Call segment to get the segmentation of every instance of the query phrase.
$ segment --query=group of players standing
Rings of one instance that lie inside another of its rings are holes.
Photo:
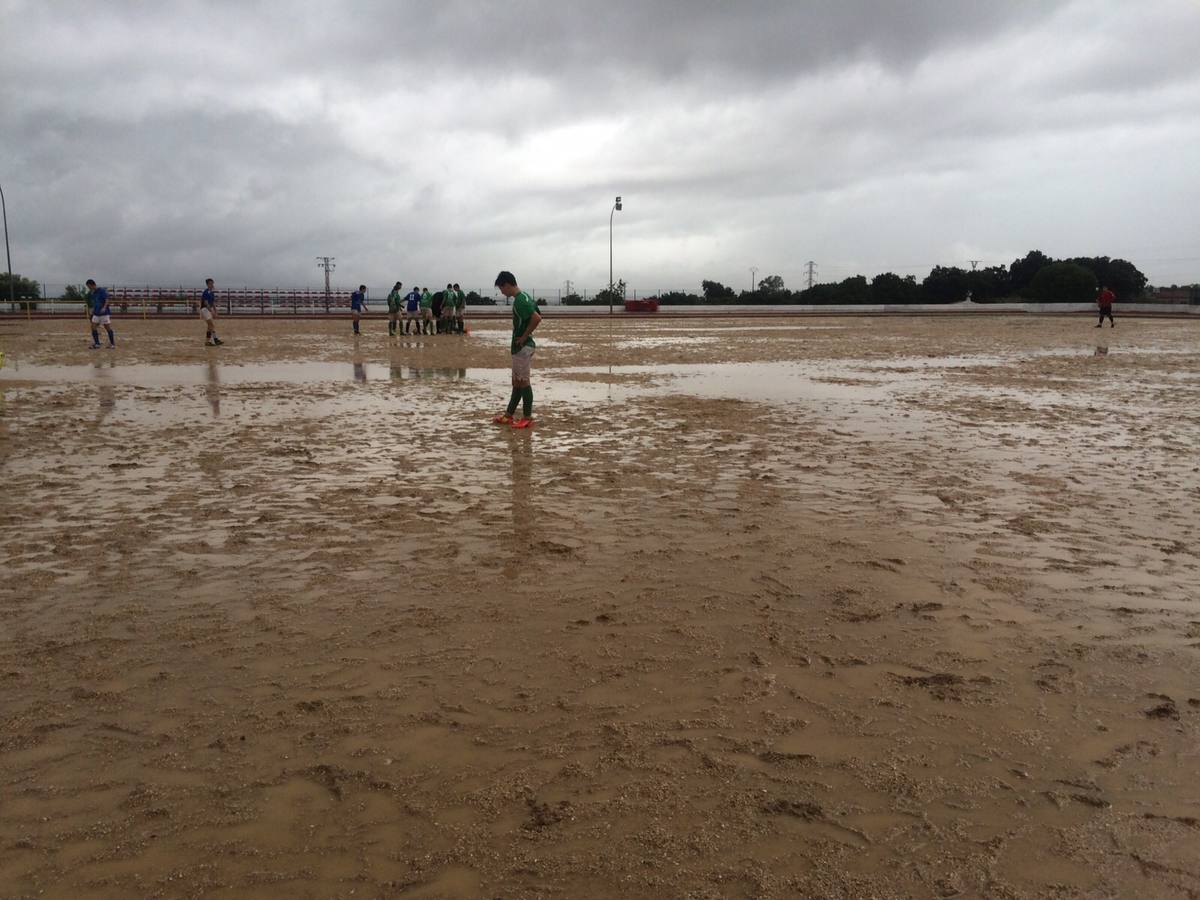
[[[391,337],[400,334],[465,333],[464,317],[465,295],[457,283],[448,283],[444,290],[431,294],[428,288],[414,288],[407,294],[402,294],[402,283],[397,281],[387,298],[388,312],[388,332]],[[360,285],[358,292],[352,293],[351,303],[354,333],[359,334],[359,318],[365,310],[365,286]]]

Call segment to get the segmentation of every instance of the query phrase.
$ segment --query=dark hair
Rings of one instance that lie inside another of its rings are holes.
[[[214,280],[212,277],[208,277],[205,279],[205,283],[214,282]]]
[[[402,282],[398,281],[397,281],[394,286],[393,291],[402,287]]]
[[[461,287],[459,285],[458,283],[454,283],[453,288],[457,290]]]
[[[453,287],[452,286],[451,283],[447,283],[446,287],[449,288]]]
[[[495,287],[501,287],[507,285],[516,286],[517,283],[515,277],[511,272],[505,270],[500,272],[495,281]]]
[[[86,285],[94,287],[96,286],[96,283],[94,279],[89,278],[85,283]]]
[[[365,291],[366,287],[365,285],[360,285],[359,287],[359,291]]]

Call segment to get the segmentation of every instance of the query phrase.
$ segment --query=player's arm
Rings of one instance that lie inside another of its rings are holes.
[[[516,342],[519,347],[523,347],[526,341],[531,334],[540,323],[541,317],[539,313],[535,311],[531,317],[529,323],[524,331],[518,338]]]
[[[523,346],[527,339],[540,323],[542,319],[539,312],[535,310],[530,319],[529,323],[523,333],[518,337],[517,342],[518,346]]]

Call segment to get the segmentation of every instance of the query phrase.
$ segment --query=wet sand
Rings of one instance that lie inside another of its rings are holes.
[[[0,513],[0,897],[601,897],[1196,897],[1200,892],[1200,322],[1120,319],[1115,330],[1065,316],[577,322],[549,317],[537,335],[535,430],[515,433],[489,423],[508,395],[504,323],[483,323],[468,337],[387,338],[378,319],[356,344],[344,322],[220,320],[226,347],[204,349],[200,322],[117,321],[119,350],[88,352],[83,321],[6,322],[0,329],[0,466],[5,487]]]

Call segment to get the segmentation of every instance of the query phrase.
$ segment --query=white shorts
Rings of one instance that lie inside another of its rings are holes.
[[[212,310],[206,306],[201,307],[200,314],[201,318],[206,321],[209,322],[213,321],[214,317]]]
[[[95,325],[109,325],[111,321],[111,317],[108,313],[103,315],[91,315],[91,323]]]
[[[421,315],[422,319],[428,321],[432,321],[433,315],[431,307],[423,307],[421,310]]]
[[[512,354],[512,372],[513,378],[517,380],[528,381],[531,376],[531,362],[536,348],[526,345],[521,348],[517,353]]]

